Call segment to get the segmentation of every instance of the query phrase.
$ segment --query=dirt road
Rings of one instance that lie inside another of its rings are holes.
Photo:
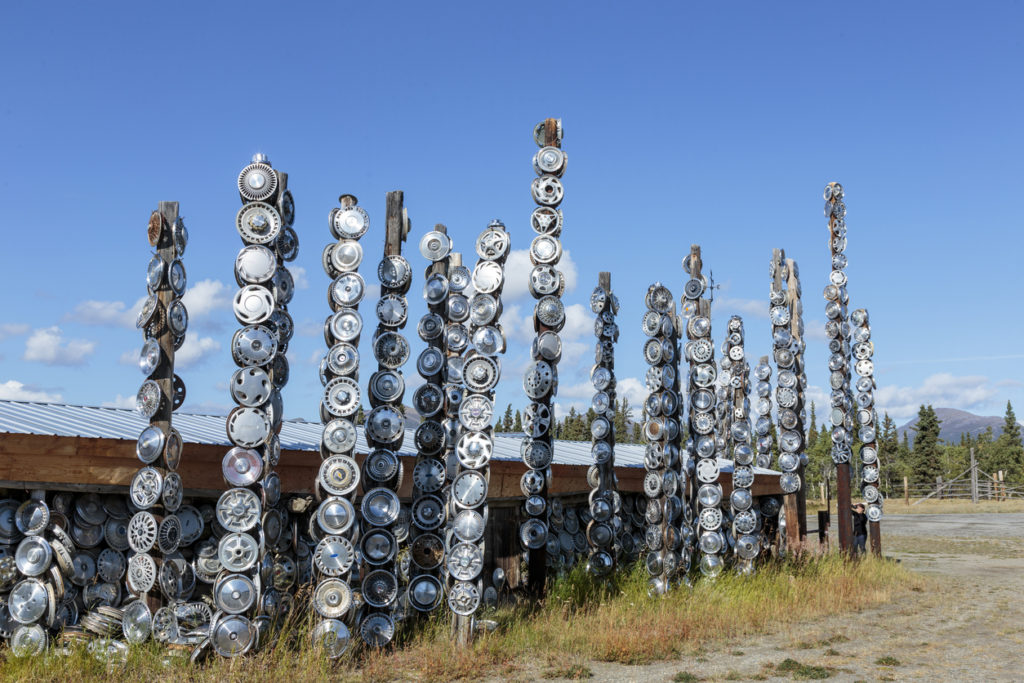
[[[642,666],[589,663],[593,681],[681,681],[762,680],[777,681],[827,677],[831,681],[1024,681],[1024,513],[961,515],[890,515],[883,521],[883,545],[886,555],[900,560],[906,566],[935,579],[935,591],[912,593],[896,603],[848,615],[840,620],[825,620],[801,625],[743,642],[728,643],[707,652],[675,661]],[[778,665],[789,657],[804,667],[797,671],[778,671]]]

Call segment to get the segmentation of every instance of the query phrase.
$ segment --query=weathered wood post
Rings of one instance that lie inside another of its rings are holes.
[[[977,465],[975,453],[975,449],[971,446],[970,451],[970,476],[971,494],[972,504],[978,504],[978,486]]]
[[[850,358],[842,352],[849,341],[849,330],[847,309],[848,295],[846,287],[845,264],[846,231],[845,218],[846,211],[843,188],[839,183],[832,182],[827,185],[824,192],[826,215],[828,219],[829,239],[832,267],[828,284],[825,290],[826,316],[830,322],[835,323],[836,336],[830,339],[830,352],[829,366],[832,391],[832,458],[836,466],[837,526],[840,551],[848,554],[852,548],[851,472],[850,463],[853,439],[853,421],[850,382]]]
[[[534,169],[538,176],[532,181],[531,192],[537,205],[531,216],[531,226],[539,235],[533,242],[545,237],[545,252],[531,273],[530,290],[536,301],[533,319],[538,348],[546,334],[560,332],[566,322],[564,308],[560,296],[565,277],[556,267],[561,254],[560,236],[563,225],[562,211],[558,208],[563,198],[564,189],[560,179],[565,170],[566,155],[561,151],[562,129],[560,120],[548,118],[534,129],[534,140],[540,148],[534,158]],[[527,367],[524,377],[524,387],[531,402],[524,413],[524,426],[528,441],[522,452],[536,456],[538,449],[546,457],[553,457],[554,442],[552,430],[555,424],[553,397],[558,357],[549,360],[537,359]],[[547,521],[550,505],[548,490],[552,471],[549,458],[543,467],[532,467],[524,456],[528,471],[523,482],[536,486],[530,495],[537,495],[545,502],[544,508],[528,518],[521,527],[520,537],[528,553],[528,591],[537,599],[543,598],[546,588],[548,557],[547,541],[549,530]],[[531,247],[531,257],[536,262],[538,253]]]

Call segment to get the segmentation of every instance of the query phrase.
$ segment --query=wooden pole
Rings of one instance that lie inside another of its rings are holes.
[[[802,438],[806,439],[804,423],[802,417],[804,406],[804,393],[803,386],[806,379],[803,348],[803,324],[801,298],[801,289],[796,261],[790,258],[785,258],[784,251],[779,255],[784,259],[787,266],[787,298],[791,313],[791,331],[796,351],[794,355],[794,371],[800,380],[797,385],[798,403],[796,407],[798,418],[796,430]],[[797,544],[789,547],[802,547],[807,538],[806,483],[805,467],[801,461],[796,473],[800,478],[800,487],[796,493]],[[800,451],[805,453],[806,441]]]
[[[903,483],[905,503],[908,507],[910,505],[909,484],[908,476],[903,478]]]
[[[971,446],[970,451],[970,472],[971,492],[972,504],[978,504],[978,487],[977,466],[975,453],[975,449]]]

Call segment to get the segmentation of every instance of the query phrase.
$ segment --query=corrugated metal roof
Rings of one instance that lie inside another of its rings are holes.
[[[0,433],[51,435],[56,436],[119,439],[134,441],[149,422],[131,409],[5,400],[0,400]],[[231,446],[226,434],[225,416],[175,413],[172,422],[186,443]],[[281,448],[291,450],[318,451],[323,425],[301,421],[285,421],[280,432]],[[593,462],[590,442],[555,441],[553,461],[557,464],[587,466]],[[497,460],[520,460],[520,437],[494,434],[494,449],[492,457]],[[615,447],[616,466],[643,467],[644,446],[636,444],[620,444]],[[407,429],[401,455],[416,456],[409,446],[414,443],[414,429]],[[357,439],[357,451],[366,453],[369,449],[360,426]],[[720,463],[723,472],[732,472],[732,462],[724,460]],[[773,472],[757,468],[758,475]]]

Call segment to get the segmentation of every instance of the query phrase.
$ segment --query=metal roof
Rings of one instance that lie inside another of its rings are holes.
[[[55,436],[118,439],[135,441],[149,421],[131,409],[6,400],[0,400],[0,433],[50,435]],[[226,433],[224,416],[180,413],[174,413],[172,423],[186,443],[231,446]],[[279,436],[283,450],[318,451],[322,432],[322,424],[302,421],[285,420]],[[555,464],[588,466],[593,462],[590,442],[556,441],[554,445],[554,460]],[[520,437],[496,433],[494,437],[493,460],[520,460]],[[644,446],[637,444],[617,444],[615,448],[616,466],[643,467]],[[414,443],[414,429],[407,429],[400,455],[416,456],[408,446]],[[367,453],[370,449],[359,426],[356,451]],[[721,471],[732,471],[732,461],[722,460]],[[755,468],[757,474],[776,474],[770,470]]]

